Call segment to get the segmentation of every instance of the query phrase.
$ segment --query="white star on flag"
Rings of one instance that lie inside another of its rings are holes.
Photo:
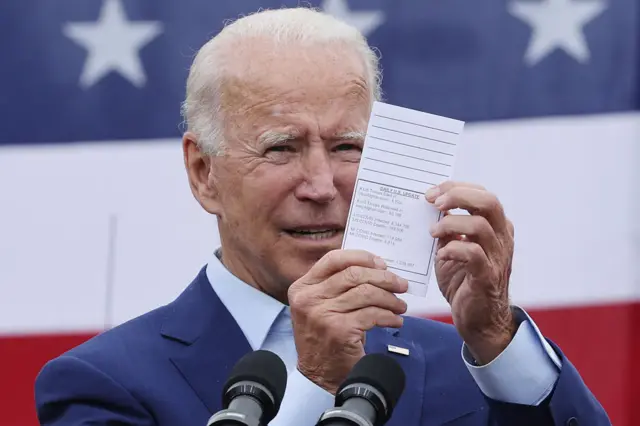
[[[145,86],[146,76],[139,55],[139,51],[162,32],[162,26],[161,22],[145,21],[134,22],[128,21],[120,0],[105,0],[97,22],[79,22],[66,24],[63,29],[64,34],[80,45],[87,49],[88,55],[80,79],[80,85],[84,88],[90,87],[112,71],[117,72],[137,87]]]
[[[534,65],[556,49],[562,49],[580,63],[586,63],[590,57],[590,51],[583,30],[584,26],[603,12],[606,8],[605,2],[601,0],[543,0],[539,1],[520,1],[509,4],[509,12],[514,16],[529,24],[532,29],[532,34],[524,60],[530,65]]]
[[[384,13],[381,11],[361,11],[355,12],[350,10],[347,0],[324,0],[321,7],[327,13],[344,22],[353,26],[359,30],[365,37],[369,35],[379,27],[384,20]]]

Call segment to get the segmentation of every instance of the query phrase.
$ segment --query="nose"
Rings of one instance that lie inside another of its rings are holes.
[[[301,164],[303,170],[304,178],[301,183],[297,186],[295,194],[297,198],[303,201],[312,201],[316,203],[323,204],[327,203],[335,199],[337,192],[334,182],[334,173],[333,166],[329,154],[324,147],[314,147],[307,152],[303,157]]]

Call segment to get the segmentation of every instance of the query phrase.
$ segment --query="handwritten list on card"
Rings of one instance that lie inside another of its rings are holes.
[[[376,102],[373,107],[370,119],[343,242],[343,249],[363,249],[381,257],[386,261],[391,271],[409,281],[409,294],[425,297],[435,255],[435,241],[429,233],[429,227],[440,219],[440,212],[426,201],[424,194],[430,188],[451,178],[457,149],[464,126],[464,122],[388,104]]]

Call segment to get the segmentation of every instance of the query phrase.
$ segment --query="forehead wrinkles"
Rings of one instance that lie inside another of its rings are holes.
[[[360,57],[349,47],[343,46],[339,43],[301,47],[293,45],[277,44],[267,39],[248,39],[235,43],[227,61],[223,64],[225,77],[220,96],[223,105],[242,113],[250,109],[279,103],[286,104],[330,101],[330,95],[335,98],[355,95],[359,99],[368,98],[369,90],[366,80],[366,68]]]
[[[277,90],[276,87],[259,83],[254,80],[235,77],[231,77],[224,83],[221,95],[221,101],[224,106],[230,113],[239,114],[244,114],[254,110],[268,110],[275,105],[280,105],[279,112],[284,112],[282,104],[287,102],[287,99],[292,98],[292,94],[296,92],[297,88],[292,87],[282,90]]]
[[[339,81],[327,79],[324,84],[286,85],[271,85],[237,78],[233,78],[225,85],[221,95],[221,100],[227,113],[240,116],[245,115],[253,116],[260,115],[275,117],[290,113],[310,112],[314,114],[337,109],[350,109],[362,102],[368,102],[369,95],[365,81],[354,74],[354,76],[345,76]]]

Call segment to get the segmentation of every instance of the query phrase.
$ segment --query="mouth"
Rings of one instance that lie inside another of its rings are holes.
[[[327,226],[325,227],[302,227],[284,230],[287,234],[294,238],[299,239],[315,241],[331,240],[337,236],[341,236],[344,230],[344,228],[336,226]]]

